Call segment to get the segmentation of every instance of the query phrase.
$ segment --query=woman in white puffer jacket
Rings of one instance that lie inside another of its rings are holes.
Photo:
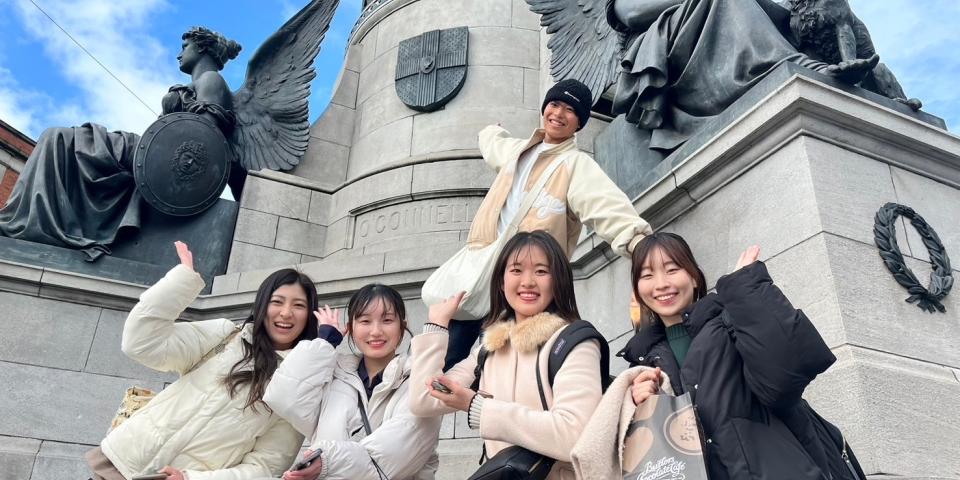
[[[407,357],[396,353],[407,327],[403,299],[397,291],[383,284],[368,284],[352,296],[347,307],[348,322],[345,331],[350,349],[339,354],[334,350],[344,337],[339,330],[338,313],[327,308],[317,314],[320,324],[320,333],[317,339],[297,345],[276,372],[266,390],[264,401],[311,441],[305,458],[318,449],[322,451],[318,459],[304,469],[288,471],[282,477],[287,480],[341,479],[360,480],[421,480],[432,479],[438,466],[437,447],[441,418],[417,418],[409,412],[409,385],[410,365]]]
[[[169,480],[244,480],[278,475],[291,465],[304,438],[289,423],[266,408],[261,399],[267,383],[283,356],[299,341],[314,339],[317,334],[317,320],[309,313],[317,309],[317,293],[310,278],[291,269],[280,270],[270,275],[258,288],[251,314],[239,332],[232,321],[226,319],[186,322],[175,321],[203,289],[204,281],[193,269],[192,255],[185,244],[176,242],[181,263],[142,295],[125,322],[121,348],[129,357],[150,368],[178,373],[182,376],[108,434],[99,447],[86,454],[95,479],[124,480],[141,474],[166,473]]]

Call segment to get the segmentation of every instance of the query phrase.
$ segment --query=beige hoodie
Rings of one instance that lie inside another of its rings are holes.
[[[529,190],[554,159],[560,156],[564,163],[550,178],[531,209],[520,223],[520,231],[544,230],[550,233],[564,249],[569,257],[575,249],[583,225],[587,225],[609,244],[614,252],[627,257],[637,242],[653,231],[648,223],[641,218],[627,197],[588,154],[579,150],[573,137],[561,144],[543,151],[532,168],[525,190]],[[518,158],[525,151],[543,141],[545,131],[538,129],[528,139],[510,138],[506,130],[498,126],[488,126],[479,133],[479,146],[484,159],[498,174],[474,217],[467,243],[471,249],[484,247],[496,240],[499,216],[513,183]]]
[[[494,396],[484,401],[480,421],[480,435],[485,441],[487,455],[491,457],[506,447],[518,445],[558,460],[549,476],[549,480],[574,479],[574,474],[570,462],[571,451],[602,396],[600,377],[600,349],[595,341],[584,342],[573,349],[556,375],[552,389],[547,380],[547,353],[538,356],[538,347],[548,353],[568,322],[550,313],[542,313],[519,324],[512,321],[505,321],[488,328],[484,336],[484,346],[490,351],[481,378],[480,389]],[[448,332],[431,332],[416,336],[412,342],[412,373],[410,381],[411,412],[419,416],[438,416],[454,411],[429,395],[425,383],[432,377],[440,375],[448,342]],[[446,372],[446,376],[468,388],[473,382],[478,350],[474,349],[470,356]],[[536,367],[540,370],[549,411],[543,411],[536,381]]]

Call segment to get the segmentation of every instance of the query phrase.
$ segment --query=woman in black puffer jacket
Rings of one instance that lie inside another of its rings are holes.
[[[803,312],[794,308],[771,279],[764,264],[758,261],[759,247],[752,247],[742,254],[734,272],[719,278],[715,294],[705,295],[706,281],[686,242],[678,235],[660,232],[645,238],[633,250],[632,275],[634,294],[645,312],[644,325],[619,354],[632,364],[658,367],[637,377],[631,389],[637,405],[659,391],[659,371],[667,373],[675,393],[690,392],[701,426],[707,469],[711,480],[737,479],[766,480],[861,480],[866,478],[838,428],[821,418],[801,397],[806,386],[836,360],[834,356]]]

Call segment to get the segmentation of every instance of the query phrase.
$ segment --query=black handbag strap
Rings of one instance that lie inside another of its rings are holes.
[[[542,346],[538,350],[537,361],[535,367],[536,376],[538,391],[543,409],[545,411],[549,410],[546,400],[539,366],[540,354],[542,350]]]
[[[373,432],[362,400],[361,394],[358,390],[358,408],[363,425],[364,430],[368,436]],[[389,477],[384,473],[382,469],[373,457],[370,456],[371,461],[376,469],[381,480],[389,480]]]

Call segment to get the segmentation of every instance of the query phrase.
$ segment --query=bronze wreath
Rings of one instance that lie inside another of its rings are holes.
[[[911,208],[895,203],[887,203],[876,213],[874,231],[875,241],[885,265],[899,284],[907,289],[910,295],[905,302],[912,303],[917,302],[920,308],[931,313],[935,311],[946,312],[941,300],[950,292],[953,285],[953,278],[949,258],[936,232],[926,223],[924,219]],[[921,285],[912,271],[906,266],[895,237],[895,219],[900,215],[909,218],[911,223],[920,235],[928,251],[933,270],[930,276],[929,290]]]

